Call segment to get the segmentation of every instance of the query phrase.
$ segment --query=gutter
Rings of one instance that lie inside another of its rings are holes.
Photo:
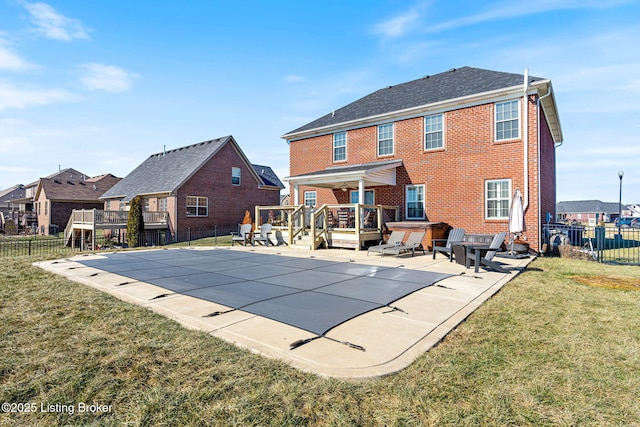
[[[529,70],[525,67],[524,74],[524,82],[523,86],[524,96],[524,133],[523,138],[524,150],[524,189],[523,212],[527,210],[529,203],[529,179],[528,174],[529,170],[528,165],[528,134],[529,130],[528,109]]]

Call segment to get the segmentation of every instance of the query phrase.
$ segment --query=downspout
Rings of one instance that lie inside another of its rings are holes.
[[[549,87],[548,93],[537,99],[537,106],[536,110],[537,116],[537,154],[537,182],[540,183],[540,148],[541,144],[540,127],[540,114],[541,100],[551,95],[552,94],[551,87]],[[539,251],[542,249],[543,235],[541,227],[539,230],[538,243],[539,241]],[[537,205],[537,209],[540,216],[540,197],[538,197]],[[554,149],[556,148],[554,145]]]
[[[524,131],[523,140],[524,148],[523,152],[524,160],[524,185],[524,189],[523,212],[526,212],[529,202],[529,195],[528,156],[528,135],[529,131],[528,108],[529,71],[528,68],[525,68],[524,73],[524,82],[523,86],[524,96]]]

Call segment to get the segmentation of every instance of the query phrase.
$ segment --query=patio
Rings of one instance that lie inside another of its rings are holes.
[[[431,256],[399,257],[368,256],[363,252],[333,249],[313,252],[280,247],[232,248],[224,247],[136,251],[80,256],[62,260],[35,263],[40,267],[111,294],[124,300],[144,306],[173,319],[192,329],[199,329],[252,351],[281,360],[303,370],[326,376],[358,378],[380,376],[400,370],[441,340],[444,336],[526,266],[530,260],[501,260],[511,272],[507,274],[485,271],[474,273],[442,256],[433,260]],[[357,314],[319,324],[309,320],[319,313],[333,311],[336,296],[354,297],[346,294],[358,289],[364,290],[356,300],[363,306]],[[413,282],[412,287],[390,294],[390,303],[377,301],[375,305],[361,303],[368,290],[390,284],[395,290]],[[300,290],[305,287],[309,290],[323,288],[322,292],[314,296],[326,302],[318,307],[304,307],[313,298],[305,300],[300,306],[281,304],[277,297],[301,298]],[[202,291],[211,288],[231,298],[222,303],[204,299]],[[348,281],[348,286],[337,289],[335,284]],[[264,306],[279,303],[277,310]]]

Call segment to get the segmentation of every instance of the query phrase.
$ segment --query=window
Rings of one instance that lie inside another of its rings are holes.
[[[163,198],[159,198],[158,201],[158,211],[163,212],[169,211],[168,210],[167,198],[165,197]]]
[[[443,148],[443,117],[442,113],[437,115],[429,116],[425,117],[425,150],[435,149],[439,148]]]
[[[317,201],[316,198],[316,191],[305,191],[304,194],[304,202],[305,206],[307,206],[311,207],[316,206]]]
[[[343,161],[347,160],[346,159],[346,134],[347,133],[343,132],[333,134],[333,162]]]
[[[487,181],[485,186],[486,190],[486,219],[508,219],[509,213],[509,208],[511,189],[511,181],[507,179],[502,180],[493,180]]]
[[[391,155],[394,153],[393,140],[393,130],[394,132],[393,124],[387,124],[383,125],[378,125],[378,156]]]
[[[150,210],[150,199],[148,198],[144,198],[144,206],[143,211],[145,212],[149,212]]]
[[[240,185],[241,181],[241,169],[236,167],[232,167],[232,185]]]
[[[45,200],[44,205],[44,215],[47,216],[48,214],[48,204],[49,202]]]
[[[424,200],[425,189],[424,185],[406,185],[406,215],[407,219],[424,219],[425,215]]]
[[[187,216],[208,216],[208,197],[187,196]]]
[[[375,204],[374,203],[374,190],[365,190],[364,197],[364,204],[371,205]],[[359,192],[358,190],[355,190],[351,191],[351,203],[355,204],[358,203],[359,197]]]
[[[496,132],[495,137],[496,141],[519,138],[519,101],[517,100],[495,104],[495,128]]]
[[[104,210],[109,211],[111,207],[111,201],[106,201],[105,206],[106,204],[105,208],[107,208]]]

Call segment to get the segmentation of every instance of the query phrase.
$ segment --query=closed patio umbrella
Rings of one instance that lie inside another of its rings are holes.
[[[509,232],[515,235],[512,241],[512,245],[511,252],[513,254],[514,241],[524,230],[524,214],[523,209],[522,196],[520,190],[516,189],[511,205],[509,215]]]

